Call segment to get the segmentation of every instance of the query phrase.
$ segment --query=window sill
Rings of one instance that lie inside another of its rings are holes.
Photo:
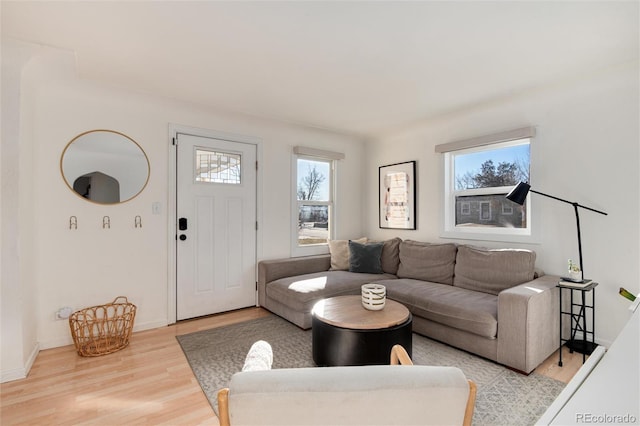
[[[329,248],[328,244],[320,244],[316,245],[311,245],[304,247],[295,245],[291,249],[291,257],[300,257],[316,255],[325,254],[329,254]]]
[[[504,242],[526,244],[541,244],[538,238],[531,235],[518,235],[494,232],[478,232],[453,230],[455,231],[444,231],[440,233],[440,238],[445,239],[468,240],[481,241]]]

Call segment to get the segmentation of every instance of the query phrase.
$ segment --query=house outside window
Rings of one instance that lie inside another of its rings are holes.
[[[522,207],[506,199],[506,194],[520,181],[529,182],[530,158],[530,137],[511,138],[505,141],[500,135],[495,135],[498,142],[492,143],[485,138],[478,144],[473,140],[441,145],[435,151],[444,153],[444,203],[443,237],[491,240],[502,240],[511,236],[519,237],[531,235],[528,201]],[[533,130],[527,127],[526,132],[514,131],[517,135],[523,133],[533,135]]]
[[[294,219],[294,240],[292,244],[292,255],[299,256],[328,252],[328,240],[333,237],[334,221],[334,204],[336,157],[341,158],[340,154],[327,152],[325,156],[319,155],[325,152],[312,155],[294,152],[294,176],[293,186],[295,203],[293,215]],[[299,152],[308,152],[299,147]]]

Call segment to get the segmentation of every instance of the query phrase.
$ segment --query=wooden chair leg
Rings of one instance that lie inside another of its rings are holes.
[[[229,388],[224,388],[219,390],[217,395],[219,420],[220,426],[230,426],[229,409],[228,404],[228,400]]]
[[[469,395],[465,411],[463,426],[472,426],[472,420],[475,407],[475,403],[477,391],[477,386],[472,380],[468,380],[469,386]]]
[[[413,363],[403,346],[397,344],[392,347],[390,359],[390,365],[413,365]]]

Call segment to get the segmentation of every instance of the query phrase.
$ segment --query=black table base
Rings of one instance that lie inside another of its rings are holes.
[[[312,346],[313,360],[317,366],[342,366],[365,365],[389,365],[391,349],[396,343],[402,345],[410,356],[412,355],[412,334],[411,330],[412,320],[411,314],[406,322],[396,326],[382,329],[364,330],[343,328],[325,323],[313,316],[312,321]]]

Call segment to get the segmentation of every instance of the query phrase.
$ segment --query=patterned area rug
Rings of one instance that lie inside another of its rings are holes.
[[[413,358],[414,364],[429,365],[458,366],[469,379],[476,381],[478,391],[473,421],[473,425],[532,425],[544,412],[564,387],[564,383],[533,373],[528,376],[520,374],[487,360],[419,335],[413,334]],[[273,349],[273,368],[314,367],[311,350],[311,330],[303,331],[296,326],[274,315],[234,325],[184,335],[177,338],[199,383],[217,413],[216,393],[219,389],[225,387],[233,374],[242,369],[247,351],[256,340],[264,340],[270,343]]]

